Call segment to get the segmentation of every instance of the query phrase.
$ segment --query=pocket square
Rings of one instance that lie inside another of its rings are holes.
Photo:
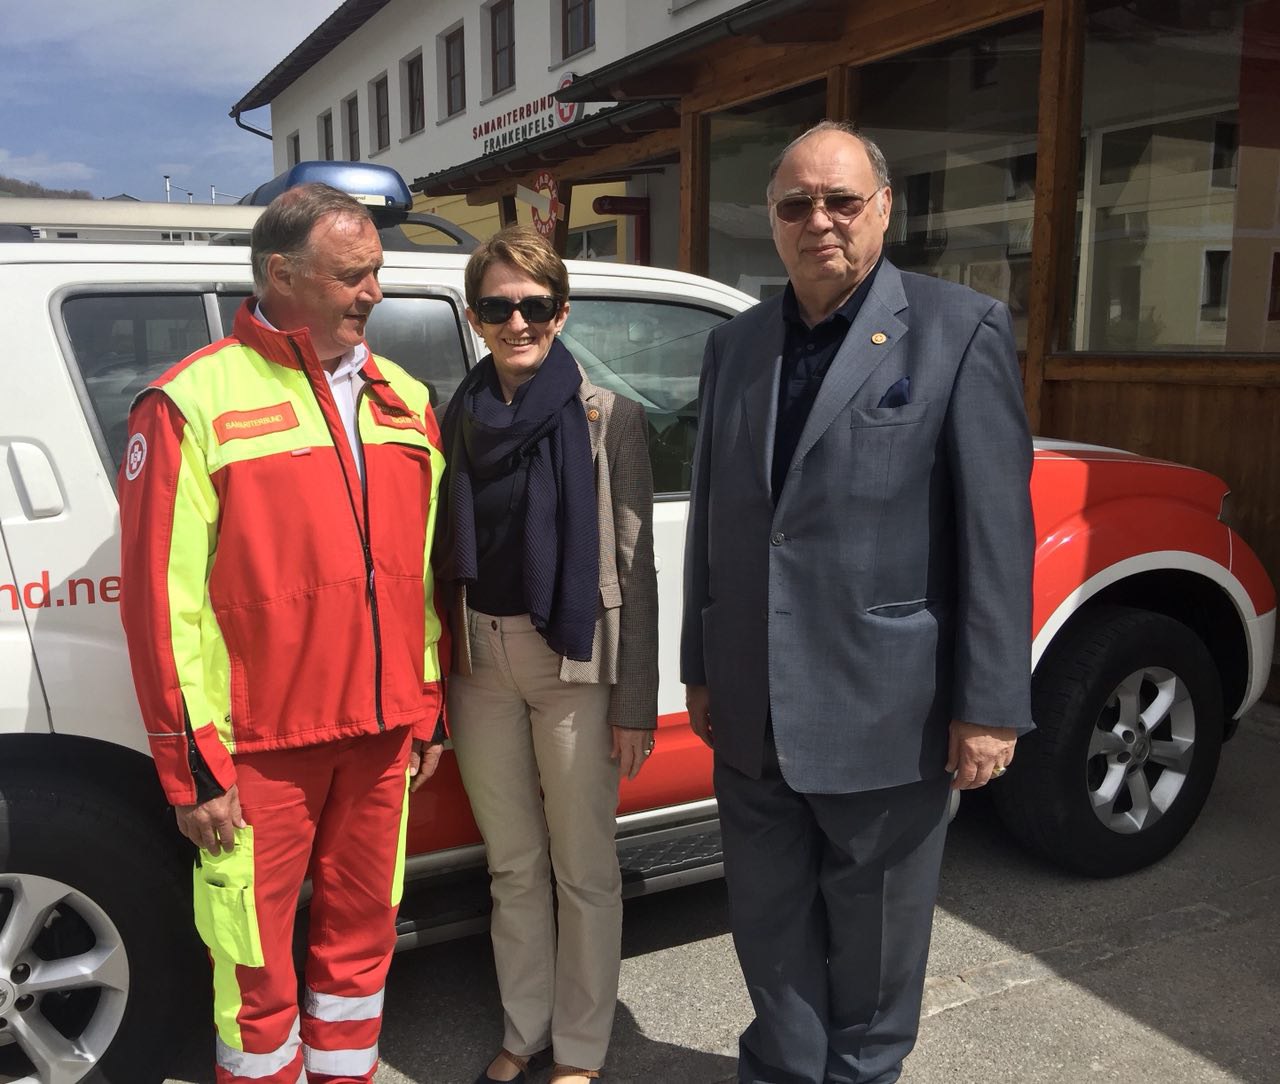
[[[910,376],[904,376],[888,388],[877,405],[880,408],[894,408],[908,405],[910,401]]]

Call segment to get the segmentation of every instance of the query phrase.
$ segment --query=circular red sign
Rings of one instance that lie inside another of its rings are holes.
[[[561,124],[568,124],[578,119],[582,108],[582,103],[561,102],[557,101],[556,108],[557,117]],[[575,78],[574,73],[566,73],[561,79],[556,90],[562,90],[571,84]]]
[[[543,235],[549,237],[554,233],[559,208],[558,197],[558,187],[552,174],[545,170],[538,174],[532,185],[533,191],[546,195],[549,201],[549,210],[545,216],[541,214],[536,206],[530,208],[534,227]]]

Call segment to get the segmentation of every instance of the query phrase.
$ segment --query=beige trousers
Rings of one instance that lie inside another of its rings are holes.
[[[493,617],[469,611],[473,675],[450,677],[448,691],[450,730],[461,775],[486,846],[493,904],[491,933],[505,1021],[503,1046],[517,1055],[528,1055],[552,1045],[556,1062],[589,1069],[603,1066],[617,999],[621,944],[621,882],[614,838],[619,779],[607,717],[609,685],[565,683],[559,679],[560,657],[547,646],[527,617]]]

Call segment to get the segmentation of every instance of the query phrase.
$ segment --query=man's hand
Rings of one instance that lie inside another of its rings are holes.
[[[620,773],[627,779],[634,779],[639,773],[653,749],[655,734],[653,730],[612,726],[612,747],[611,758],[619,762]]]
[[[444,742],[430,743],[421,739],[414,739],[409,757],[410,791],[415,792],[435,773],[441,758],[444,747]]]
[[[693,731],[708,747],[713,747],[714,741],[710,717],[710,701],[708,685],[688,685],[685,690],[686,702],[690,724]]]
[[[233,851],[235,844],[234,830],[247,826],[242,814],[238,796],[238,788],[234,784],[222,795],[199,804],[176,806],[174,810],[179,830],[197,846],[215,856],[225,851]]]
[[[953,719],[950,726],[949,750],[946,771],[955,773],[951,789],[963,790],[981,788],[995,775],[1002,774],[1013,759],[1017,733],[1011,728],[989,727]]]

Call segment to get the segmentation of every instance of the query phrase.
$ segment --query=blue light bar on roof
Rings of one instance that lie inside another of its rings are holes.
[[[286,189],[305,183],[324,183],[349,194],[375,212],[375,219],[399,219],[412,208],[413,197],[403,179],[396,170],[388,166],[364,162],[306,161],[299,163],[258,187],[239,202],[257,206],[264,206]]]

